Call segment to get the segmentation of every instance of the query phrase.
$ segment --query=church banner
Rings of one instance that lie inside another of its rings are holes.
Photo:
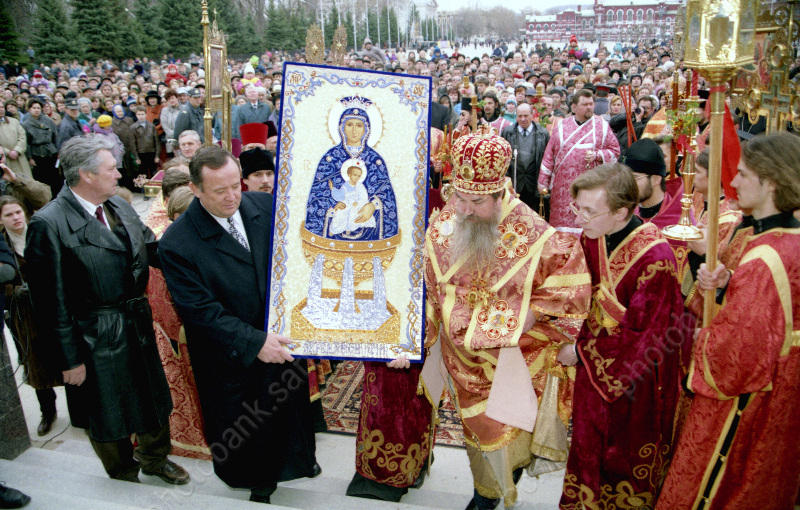
[[[284,64],[280,122],[267,328],[291,338],[289,348],[294,356],[318,358],[388,360],[402,355],[413,361],[423,361],[424,317],[423,257],[428,183],[430,78],[293,63]]]

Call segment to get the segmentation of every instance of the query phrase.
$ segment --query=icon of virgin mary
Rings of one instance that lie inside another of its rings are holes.
[[[366,241],[386,239],[398,234],[397,204],[385,162],[378,152],[372,148],[380,137],[380,126],[374,126],[382,120],[370,116],[380,116],[374,109],[372,101],[361,96],[349,96],[339,100],[345,111],[339,116],[337,129],[330,129],[337,144],[326,152],[319,162],[308,198],[305,227],[310,232],[328,239]],[[342,165],[349,160],[362,161],[365,169],[363,183],[368,199],[359,209],[352,219],[352,229],[342,230],[337,228],[331,229],[331,224],[337,211],[336,207],[339,202],[332,194],[332,190],[341,189],[345,181]]]

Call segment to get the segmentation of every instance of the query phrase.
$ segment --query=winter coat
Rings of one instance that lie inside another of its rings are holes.
[[[59,368],[66,371],[85,364],[87,378],[81,386],[67,385],[71,419],[89,427],[89,436],[96,441],[116,441],[137,433],[153,432],[166,425],[173,406],[169,389],[156,345],[151,312],[145,293],[149,275],[148,261],[157,261],[157,246],[153,232],[142,223],[134,209],[120,197],[114,196],[105,202],[107,217],[114,226],[111,231],[86,211],[66,185],[56,198],[33,216],[29,225],[25,253],[29,286],[38,322],[40,337],[57,357]]]

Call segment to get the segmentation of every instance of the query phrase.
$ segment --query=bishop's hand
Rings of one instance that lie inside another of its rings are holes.
[[[406,357],[401,355],[401,356],[395,359],[390,362],[387,362],[387,367],[397,369],[406,369],[410,368],[410,361]]]

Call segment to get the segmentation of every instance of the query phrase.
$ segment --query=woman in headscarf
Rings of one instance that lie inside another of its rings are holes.
[[[0,144],[5,150],[6,159],[5,164],[16,174],[20,174],[31,177],[32,175],[28,159],[26,155],[27,149],[27,138],[26,133],[19,120],[10,114],[7,110],[8,106],[16,107],[16,104],[11,99],[4,104],[0,101]]]
[[[99,116],[96,123],[92,127],[92,132],[106,137],[114,143],[114,149],[111,151],[116,161],[116,166],[118,170],[121,170],[123,166],[124,146],[117,134],[113,131],[112,124],[112,118],[108,115],[103,114]]]
[[[454,110],[451,99],[449,95],[445,93],[439,97],[439,103],[448,108],[448,112],[445,118],[445,125],[454,125],[458,120],[459,114]]]
[[[165,82],[170,84],[172,80],[178,80],[184,85],[186,84],[187,78],[178,73],[177,66],[171,63],[168,67],[168,72],[165,77]]]
[[[319,162],[307,203],[306,227],[310,232],[333,239],[350,240],[372,240],[388,238],[398,234],[397,208],[395,196],[384,160],[377,152],[367,144],[371,131],[370,120],[365,109],[373,104],[369,99],[357,97],[348,97],[341,100],[346,106],[339,119],[338,132],[341,141],[334,147],[327,151]],[[363,227],[353,231],[347,231],[334,235],[327,235],[326,227],[328,212],[336,207],[338,202],[331,195],[331,187],[340,188],[345,181],[342,170],[344,162],[351,159],[364,161],[367,176],[363,178],[363,184],[368,193],[369,201],[360,211],[356,223],[367,223],[370,218],[375,218],[375,227]]]
[[[509,96],[506,100],[504,105],[504,109],[503,118],[513,123],[516,122],[516,109],[517,103],[515,97]]]
[[[43,113],[53,121],[57,126],[60,124],[62,117],[57,112],[54,103],[50,101],[45,101],[43,104]]]

